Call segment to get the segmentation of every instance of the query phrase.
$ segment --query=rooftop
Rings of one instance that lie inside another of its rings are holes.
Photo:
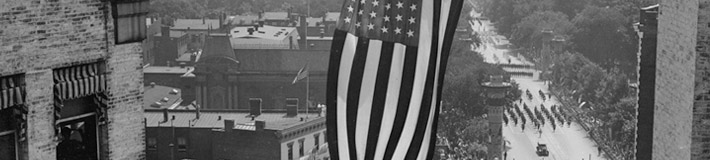
[[[299,113],[298,116],[292,117],[285,117],[286,113],[263,113],[256,117],[253,122],[248,112],[232,111],[222,111],[204,110],[200,112],[200,118],[196,119],[196,110],[182,110],[178,111],[170,110],[168,114],[169,120],[174,116],[176,116],[172,123],[172,126],[179,127],[204,128],[224,128],[224,119],[231,119],[235,121],[235,129],[254,130],[254,121],[265,121],[265,129],[270,130],[282,130],[325,117],[318,117],[318,114],[314,113],[308,114],[309,119],[305,119],[307,113]],[[170,127],[171,125],[170,120],[166,123],[160,123],[164,121],[163,112],[159,110],[146,110],[144,114],[147,127]],[[304,117],[304,121],[300,120]]]
[[[235,25],[250,25],[257,24],[258,20],[259,22],[259,17],[256,15],[238,15],[234,16],[228,16],[227,20],[226,20],[228,24]]]
[[[148,86],[144,87],[145,89],[143,104],[143,109],[150,109],[171,108],[177,106],[181,102],[182,102],[180,89],[164,86],[156,85],[154,86]]]
[[[263,18],[266,19],[271,19],[288,20],[288,12],[264,12],[263,14]]]
[[[143,69],[143,72],[146,73],[151,74],[149,73],[158,74],[184,74],[192,71],[193,69],[194,71],[194,67],[177,67],[157,66],[148,66]]]
[[[182,31],[170,30],[169,33],[171,38],[179,38],[187,34],[185,33],[187,32]],[[154,36],[158,36],[158,37],[162,36],[162,33],[161,32],[157,32]]]
[[[263,27],[259,27],[258,30],[252,26],[242,27],[237,27],[233,28],[230,32],[231,36],[230,40],[232,48],[237,49],[290,49],[290,47],[295,47],[298,38],[289,39],[288,37],[299,37],[295,27],[280,27],[264,25]],[[250,36],[249,32],[250,28],[254,30]],[[295,46],[288,46],[293,44]]]
[[[326,20],[325,18],[325,21],[338,21],[338,20],[340,17],[340,12],[327,12],[325,16]]]
[[[214,29],[219,29],[220,25],[219,24],[219,20],[217,19],[179,19],[175,20],[174,25],[171,29],[185,29],[206,30],[210,28]]]

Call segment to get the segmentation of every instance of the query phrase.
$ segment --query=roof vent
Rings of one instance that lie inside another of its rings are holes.
[[[169,98],[165,97],[161,99],[160,102],[164,102],[162,103],[168,102]]]
[[[162,105],[163,104],[159,102],[155,102],[149,106],[156,108],[160,108]]]

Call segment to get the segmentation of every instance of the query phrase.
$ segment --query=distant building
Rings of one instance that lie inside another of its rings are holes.
[[[194,110],[184,111],[167,110],[165,111],[146,111],[145,116],[146,124],[146,158],[153,160],[187,159],[244,160],[260,160],[264,159],[281,160],[295,160],[311,154],[314,150],[318,151],[322,145],[326,143],[325,120],[324,115],[302,113],[290,115],[284,112],[265,112],[258,114],[246,112],[207,110],[200,111]],[[329,156],[320,153],[320,160]]]
[[[231,45],[233,49],[299,49],[298,42],[299,33],[292,27],[278,27],[266,25],[255,25],[253,26],[239,27],[235,27],[230,30],[229,34],[231,35],[230,39]]]
[[[188,47],[189,43],[197,40],[197,38],[187,34],[187,32],[183,31],[169,29],[169,26],[162,26],[159,33],[153,35],[154,39],[152,39],[155,46],[152,50],[152,53],[154,53],[154,61],[153,66],[176,66],[176,59],[180,56],[188,52]]]
[[[145,159],[143,112],[141,105],[143,99],[141,42],[146,38],[146,20],[147,10],[148,0],[122,1],[75,0],[45,1],[3,0],[0,6],[0,53],[0,107],[0,160],[105,159]]]

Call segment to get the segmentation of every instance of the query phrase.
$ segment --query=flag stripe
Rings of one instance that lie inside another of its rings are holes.
[[[380,56],[382,48],[382,41],[378,40],[369,40],[369,45],[366,54],[367,54],[364,68],[364,72],[361,77],[362,81],[357,113],[357,118],[355,130],[355,142],[357,151],[358,159],[362,160],[365,156],[366,145],[367,141],[367,135],[369,128],[370,123],[370,119],[372,108],[373,96],[375,88],[377,72],[379,64]]]
[[[338,109],[336,104],[337,94],[337,90],[331,88],[337,88],[338,84],[338,74],[340,66],[340,59],[343,51],[343,47],[346,38],[347,32],[336,30],[333,36],[333,40],[331,46],[331,53],[329,58],[328,71],[328,79],[326,83],[327,90],[326,91],[326,106],[333,106],[326,109],[326,123],[328,130],[332,130],[330,132],[326,132],[327,141],[330,147],[328,147],[329,151],[331,155],[332,159],[338,159],[338,149],[341,147],[338,147],[338,133],[337,128],[339,128],[337,123],[338,121],[336,116],[335,116]]]
[[[387,147],[390,136],[393,130],[392,130],[395,120],[395,116],[398,108],[397,105],[399,101],[400,89],[402,85],[402,80],[405,60],[405,56],[406,46],[399,43],[395,43],[394,48],[392,52],[392,64],[390,70],[390,78],[388,82],[387,95],[385,102],[384,112],[383,115],[389,115],[382,117],[382,123],[378,138],[377,147],[374,159],[384,159],[385,150]]]
[[[347,87],[347,94],[339,95],[340,96],[346,96],[346,107],[347,105],[346,114],[347,125],[348,139],[348,143],[350,151],[350,159],[354,160],[357,159],[356,134],[356,123],[358,118],[357,113],[359,106],[360,95],[365,65],[368,56],[368,52],[369,38],[358,38],[357,43],[352,61],[352,66],[349,77],[349,84]]]
[[[364,159],[370,160],[374,158],[375,153],[382,124],[383,114],[385,108],[385,104],[387,93],[388,85],[390,74],[390,70],[392,63],[393,57],[394,43],[390,42],[383,42],[381,49],[381,56],[379,60],[379,65],[377,71],[375,86],[373,97],[372,110],[370,114],[370,128],[367,135],[367,148],[365,153]]]
[[[437,92],[435,93],[439,100],[441,99],[442,91],[448,62],[448,58],[450,53],[450,48],[458,21],[458,17],[460,16],[461,12],[461,7],[447,7],[445,6],[441,8],[447,8],[449,12],[442,12],[442,16],[447,16],[447,18],[443,18],[447,21],[440,24],[446,24],[446,26],[440,29],[445,29],[442,41],[443,41],[440,45],[442,49],[441,50],[442,57],[438,74],[438,85]],[[441,109],[441,104],[439,101],[436,105],[435,112],[438,114],[434,114],[433,121],[432,131],[430,132],[437,133],[438,121],[439,113]],[[434,155],[433,150],[434,152],[436,141],[436,134],[430,134],[430,143],[433,144],[429,146],[430,153],[428,154],[427,159],[432,159]],[[449,6],[462,6],[464,2],[463,0],[453,0],[449,1],[447,0]]]
[[[416,67],[412,93],[412,103],[409,104],[409,110],[405,121],[404,128],[393,157],[398,158],[404,158],[412,142],[412,138],[414,138],[414,133],[419,115],[422,110],[422,99],[429,96],[424,96],[425,86],[429,66],[428,65],[432,55],[432,44],[432,27],[435,22],[432,21],[433,17],[433,1],[424,0],[421,5],[421,11],[420,20],[418,53],[420,53],[417,59],[417,67]]]
[[[404,62],[403,71],[400,90],[395,117],[393,125],[386,149],[384,159],[392,159],[395,150],[398,145],[398,142],[401,136],[406,118],[409,108],[409,104],[411,100],[410,96],[412,95],[413,84],[414,84],[415,71],[417,64],[416,60],[418,56],[417,49],[416,47],[407,46],[405,50],[405,55]]]
[[[349,75],[352,67],[356,49],[358,41],[358,38],[352,34],[348,33],[346,37],[340,61],[341,63],[339,69],[339,75]],[[340,76],[336,78],[338,82],[337,89],[337,103],[335,109],[338,106],[342,106],[346,108],[342,109],[343,110],[338,109],[335,116],[343,118],[340,119],[347,119],[348,110],[347,106],[348,98],[342,95],[347,95],[348,91],[348,87],[350,80],[348,76]],[[337,141],[344,142],[346,143],[339,143],[337,147],[340,153],[339,155],[341,159],[351,159],[347,156],[351,156],[349,150],[350,146],[348,124],[345,120],[337,120],[336,122],[338,127],[335,132],[338,132],[338,136]]]
[[[434,88],[436,70],[438,65],[439,57],[439,49],[438,45],[439,37],[438,26],[440,9],[441,5],[441,1],[437,0],[432,2],[434,2],[433,16],[432,25],[432,33],[430,44],[431,44],[429,61],[428,66],[427,73],[425,81],[424,96],[421,102],[421,109],[419,112],[418,120],[416,122],[416,128],[414,128],[413,138],[405,159],[420,159],[416,156],[418,156],[422,145],[429,145],[427,144],[422,144],[427,128],[430,118],[430,114],[432,106],[431,104],[434,99],[432,99]],[[426,24],[423,19],[422,25]]]

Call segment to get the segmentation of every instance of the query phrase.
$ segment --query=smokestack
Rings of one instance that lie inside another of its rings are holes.
[[[225,119],[224,122],[225,131],[227,132],[231,132],[234,128],[234,120],[230,119]]]
[[[255,130],[258,131],[263,131],[265,127],[265,121],[255,121]]]

